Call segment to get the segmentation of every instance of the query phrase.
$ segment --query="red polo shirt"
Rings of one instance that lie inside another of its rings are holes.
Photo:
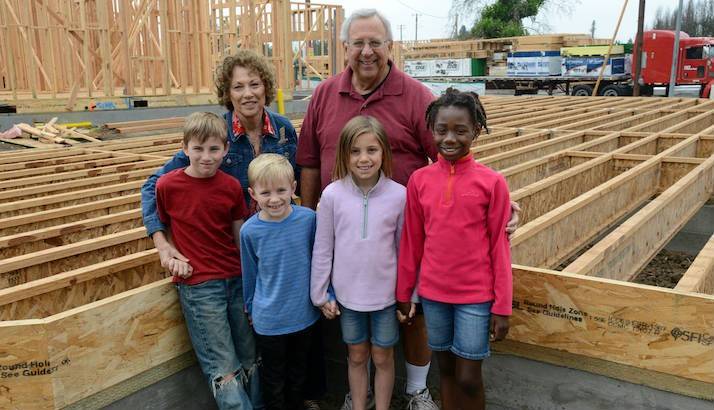
[[[315,89],[303,123],[298,141],[297,164],[304,167],[321,169],[321,189],[330,184],[341,130],[348,121],[358,115],[372,116],[379,120],[385,128],[393,154],[393,180],[405,186],[412,172],[426,165],[428,157],[435,161],[437,152],[431,132],[427,129],[425,119],[426,108],[436,98],[425,86],[399,70],[390,62],[391,70],[383,84],[365,100],[352,86],[352,69],[348,67],[341,73],[323,82]]]

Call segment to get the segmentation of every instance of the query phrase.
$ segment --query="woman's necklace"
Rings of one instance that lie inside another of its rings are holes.
[[[254,136],[250,135],[252,134],[247,133],[248,138],[250,143],[253,150],[254,157],[256,157],[261,154],[261,149],[260,144],[261,140],[260,135]]]

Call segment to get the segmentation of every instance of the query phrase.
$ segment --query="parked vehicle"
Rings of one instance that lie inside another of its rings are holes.
[[[675,95],[708,98],[712,97],[711,89],[714,84],[714,70],[712,66],[714,59],[714,37],[692,37],[680,31],[680,42],[675,85]],[[551,94],[557,90],[575,96],[591,96],[598,76],[588,75],[545,75],[476,76],[443,78],[435,77],[424,78],[429,81],[472,82],[484,82],[487,89],[502,89],[515,90],[515,95],[528,94],[535,94],[540,90],[544,90]],[[643,33],[642,65],[640,83],[642,96],[654,95],[663,96],[668,94],[675,32],[666,30],[650,30]],[[603,75],[598,90],[598,96],[625,96],[632,95],[633,75],[628,72],[621,74]],[[632,67],[636,64],[638,56],[632,55]]]

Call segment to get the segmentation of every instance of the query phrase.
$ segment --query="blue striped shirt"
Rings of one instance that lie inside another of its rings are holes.
[[[240,231],[241,259],[243,282],[243,294],[247,313],[251,315],[255,331],[262,335],[282,335],[300,331],[313,324],[319,317],[319,311],[311,304],[310,291],[311,259],[316,227],[316,215],[314,211],[304,207],[292,205],[293,210],[287,218],[278,222],[260,220],[257,213],[245,222]]]

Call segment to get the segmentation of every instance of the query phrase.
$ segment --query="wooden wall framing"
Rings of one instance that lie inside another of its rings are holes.
[[[614,377],[714,401],[714,235],[673,290],[631,283],[631,279],[714,194],[714,102],[709,100],[593,97],[487,97],[483,98],[493,132],[483,135],[471,151],[480,161],[500,171],[508,179],[512,197],[523,206],[522,225],[512,239],[514,270],[514,314],[508,343],[494,345],[494,349],[557,362],[559,355],[576,355],[578,367],[597,359],[629,370]],[[145,178],[179,149],[180,136],[176,133],[75,146],[0,154],[0,370],[15,374],[0,380],[0,408],[62,408],[191,351],[174,289],[165,277],[140,223],[140,189]]]
[[[310,75],[321,78],[339,72],[343,66],[343,50],[338,39],[344,15],[342,6],[275,0],[0,0],[0,100],[22,105],[22,101],[38,99],[61,100],[68,110],[88,100],[116,102],[118,97],[212,95],[214,70],[225,56],[242,47],[252,49],[268,57],[274,65],[278,86],[290,95],[296,86],[295,70],[306,68]]]

